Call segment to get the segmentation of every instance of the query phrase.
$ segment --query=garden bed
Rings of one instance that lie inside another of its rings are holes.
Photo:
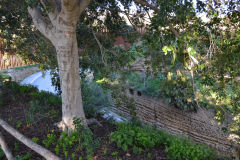
[[[185,153],[193,154],[197,156],[201,155],[203,150],[206,155],[211,154],[209,149],[199,145],[162,133],[152,128],[143,128],[134,124],[126,124],[118,125],[111,122],[113,121],[103,119],[102,115],[98,114],[95,117],[103,126],[90,125],[91,132],[85,129],[76,122],[77,132],[74,132],[71,136],[67,136],[65,132],[61,132],[53,125],[61,120],[61,100],[58,96],[45,92],[39,92],[35,87],[29,86],[20,86],[14,82],[5,82],[0,88],[1,92],[0,99],[0,117],[24,135],[31,139],[35,142],[48,149],[63,159],[71,159],[112,160],[146,160],[151,159],[155,160],[177,158],[175,157],[182,156],[177,159],[183,159]],[[30,159],[37,160],[43,159],[42,157],[24,145],[2,129],[1,127],[0,130],[3,134],[8,145],[16,159],[20,160],[25,159]],[[0,155],[1,159],[6,159],[2,152]],[[178,150],[180,146],[183,150]]]

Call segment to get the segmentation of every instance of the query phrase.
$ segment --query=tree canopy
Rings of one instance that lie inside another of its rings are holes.
[[[89,70],[93,71],[96,79],[108,78],[105,84],[111,84],[118,80],[124,83],[125,75],[117,76],[113,76],[113,73],[128,71],[126,68],[139,57],[145,58],[145,65],[149,67],[147,74],[154,77],[163,72],[166,78],[166,86],[164,92],[172,103],[177,103],[179,108],[184,109],[189,109],[201,107],[212,107],[216,108],[216,119],[220,120],[224,119],[224,114],[229,113],[233,115],[234,122],[231,129],[235,133],[239,134],[240,113],[239,102],[239,88],[240,32],[239,24],[240,14],[240,3],[236,0],[224,1],[184,0],[102,0],[98,1],[91,1],[78,19],[76,27],[77,43],[81,54],[80,61],[81,75],[84,76],[85,71]],[[39,7],[42,12],[42,16],[47,17],[48,13],[52,13],[51,1],[44,0],[40,1],[35,0],[23,1],[2,0],[0,3],[1,8],[0,13],[0,35],[6,42],[6,48],[0,48],[6,52],[12,52],[20,54],[27,59],[31,59],[47,68],[56,68],[57,64],[56,51],[50,41],[39,32],[32,24],[32,20],[28,13],[28,7]],[[115,47],[114,45],[115,39],[120,36],[127,37],[127,43],[131,44],[131,48]],[[57,10],[61,11],[61,1],[56,0]],[[146,32],[140,34],[137,30],[142,27]]]

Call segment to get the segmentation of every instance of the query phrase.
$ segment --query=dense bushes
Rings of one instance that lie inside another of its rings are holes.
[[[194,143],[186,139],[179,138],[175,136],[170,135],[163,131],[158,130],[148,126],[140,126],[133,123],[121,123],[117,125],[117,130],[111,133],[110,136],[112,142],[116,142],[117,146],[122,149],[126,152],[131,151],[136,154],[141,153],[143,149],[148,151],[155,147],[159,147],[164,146],[167,154],[169,158],[172,158],[182,160],[188,159],[195,160],[207,160],[216,159],[216,153],[209,148],[205,146],[200,144]]]

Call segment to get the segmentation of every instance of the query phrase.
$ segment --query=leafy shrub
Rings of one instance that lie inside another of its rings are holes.
[[[30,153],[25,154],[27,155],[16,155],[18,156],[14,157],[14,160],[28,160],[32,158],[32,154]]]
[[[42,91],[40,92],[31,92],[30,95],[32,98],[37,99],[39,100],[41,105],[54,105],[61,106],[61,98],[59,96],[55,95],[54,94],[49,92]]]
[[[128,76],[128,84],[130,88],[136,89],[144,93],[155,97],[160,97],[158,96],[164,97],[167,102],[173,104],[177,107],[181,109],[194,109],[198,106],[197,105],[194,99],[194,94],[192,86],[192,82],[190,78],[186,75],[169,72],[167,76],[163,74],[160,74],[156,76],[151,76],[139,75],[135,73],[130,73]]]
[[[96,117],[97,113],[98,110],[102,108],[101,107],[111,106],[112,104],[110,93],[102,89],[100,85],[93,81],[92,82],[88,82],[84,80],[83,79],[81,84],[82,88],[82,97],[84,109],[85,113],[87,117]]]
[[[186,139],[179,138],[175,136],[170,135],[163,131],[160,131],[148,126],[143,126],[137,125],[133,123],[128,123],[124,122],[117,125],[117,131],[111,133],[110,136],[111,141],[116,143],[119,148],[126,152],[131,148],[134,154],[138,154],[136,153],[141,153],[142,149],[144,149],[148,151],[155,147],[164,146],[167,154],[169,158],[180,159],[178,160],[185,159],[189,159],[196,160],[200,159],[203,160],[207,160],[216,159],[216,153],[209,148],[201,144],[194,143]]]
[[[190,140],[182,139],[172,136],[168,136],[166,140],[167,144],[165,150],[169,157],[176,159],[183,160],[187,159],[196,160],[202,159],[203,160],[207,160],[216,159],[216,154],[209,148],[205,146],[200,144],[196,144],[189,141]]]
[[[17,93],[24,94],[32,92],[35,92],[33,91],[37,92],[38,90],[35,86],[29,85],[25,85],[17,87],[19,88],[19,92]]]
[[[48,134],[46,140],[45,138],[42,142],[46,148],[49,148],[51,144],[54,144],[52,143],[56,142],[57,138],[56,140],[56,135],[54,134],[54,130],[52,130],[51,133]]]
[[[59,139],[58,137],[58,140],[53,130],[48,136],[47,134],[47,138],[43,140],[43,143],[46,148],[48,148],[51,146],[55,146],[55,153],[59,155],[60,153],[64,154],[66,160],[67,159],[75,158],[77,153],[83,151],[86,153],[86,158],[89,159],[93,156],[96,149],[99,145],[99,141],[95,140],[90,130],[81,125],[81,121],[78,119],[74,119],[75,130],[70,133],[72,134],[68,135],[67,132],[62,132]]]
[[[135,152],[140,152],[142,149],[143,148],[147,150],[152,149],[156,144],[157,143],[155,138],[156,136],[156,132],[149,132],[150,130],[143,129],[143,128],[126,123],[119,123],[117,127],[117,131],[114,132],[110,134],[110,137],[112,142],[116,142],[118,147],[123,149],[126,153],[130,147],[134,147],[133,148]]]

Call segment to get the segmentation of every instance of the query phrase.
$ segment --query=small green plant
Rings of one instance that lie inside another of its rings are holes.
[[[24,158],[22,159],[27,160],[31,159],[32,155],[31,153],[27,153],[27,154],[22,157]]]
[[[107,149],[105,148],[103,152],[105,156],[106,154],[107,156]]]
[[[9,122],[13,120],[13,117],[9,117],[8,120]]]
[[[147,159],[148,157],[150,160],[151,156],[151,153],[148,153],[147,155]]]
[[[19,145],[20,144],[16,143],[14,145],[14,151],[18,152],[19,150]]]
[[[54,130],[52,130],[50,134],[48,134],[46,139],[44,139],[42,143],[43,143],[46,148],[49,148],[51,144],[52,145],[55,141],[56,143],[56,135],[54,134]]]
[[[27,155],[18,155],[13,159],[16,160],[30,160],[32,158],[32,154],[30,153],[25,154]]]
[[[25,116],[26,124],[29,126],[33,124],[35,120],[35,117],[33,113],[28,111],[25,113]]]
[[[60,150],[60,146],[58,145],[56,145],[55,150],[56,154],[59,154]]]
[[[114,132],[110,134],[110,138],[112,142],[116,142],[118,147],[123,149],[123,151],[127,152],[130,147],[132,148],[133,146],[133,151],[135,154],[140,153],[141,153],[142,149],[143,148],[147,150],[149,150],[156,146],[157,141],[153,138],[157,136],[156,132],[151,131],[151,132],[147,130],[140,127],[141,126],[136,126],[126,123],[120,123],[117,127],[117,131]]]
[[[75,160],[76,156],[76,154],[74,153],[72,153],[72,159]]]
[[[71,132],[69,136],[67,132],[62,132],[60,137],[57,140],[55,134],[52,133],[48,134],[47,139],[44,140],[43,143],[47,149],[53,142],[55,145],[55,150],[56,154],[64,154],[64,155],[66,159],[76,159],[78,151],[84,151],[86,154],[86,159],[91,159],[94,155],[94,153],[99,144],[98,140],[95,140],[90,130],[81,125],[81,121],[78,119],[74,119],[75,130]],[[80,160],[83,157],[79,157]]]
[[[17,121],[16,127],[19,128],[21,128],[22,124],[22,122],[21,121]]]
[[[117,153],[119,152],[115,151],[110,154],[113,156],[117,156],[119,154]]]
[[[38,143],[39,142],[39,138],[35,137],[33,137],[32,140],[33,142]]]
[[[39,112],[39,108],[41,108],[39,104],[39,101],[37,100],[31,100],[29,103],[29,111],[34,112],[32,113]]]

